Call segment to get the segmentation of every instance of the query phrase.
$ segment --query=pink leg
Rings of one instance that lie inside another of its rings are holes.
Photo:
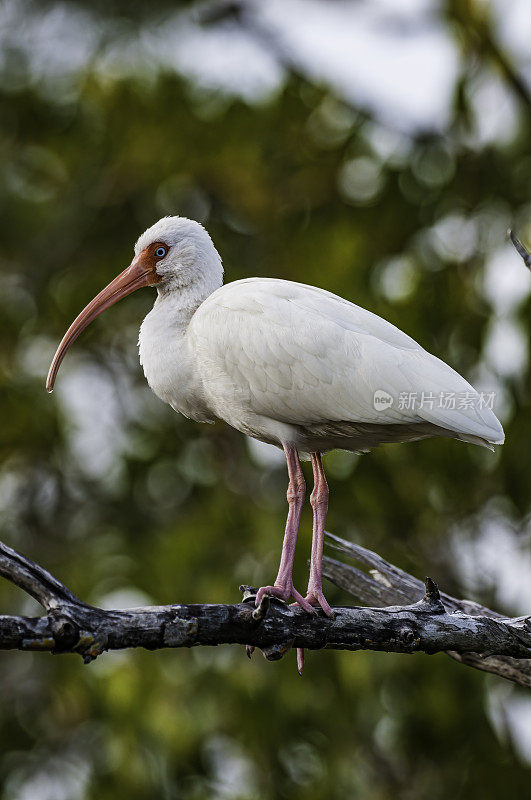
[[[320,606],[327,616],[334,616],[331,608],[324,596],[322,588],[322,561],[326,515],[328,508],[329,491],[323,467],[320,453],[316,452],[311,454],[314,482],[314,487],[310,499],[313,510],[313,533],[310,566],[310,573],[306,599],[310,604]]]
[[[322,562],[325,522],[328,506],[329,493],[320,453],[316,452],[311,454],[314,482],[314,486],[310,499],[313,510],[313,528],[309,583],[305,600],[313,605],[319,605],[328,617],[332,617],[333,613],[322,591]],[[297,666],[299,674],[303,673],[305,661],[303,648],[297,648]]]
[[[296,544],[306,487],[296,448],[290,444],[283,444],[286,458],[289,478],[287,497],[289,508],[279,570],[275,583],[276,584],[262,587],[258,590],[256,598],[257,607],[264,595],[270,595],[286,601],[292,596],[300,606],[310,613],[314,613],[313,606],[294,589],[292,579],[292,573]]]

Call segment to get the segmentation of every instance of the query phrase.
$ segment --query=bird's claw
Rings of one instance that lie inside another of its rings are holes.
[[[310,589],[309,590],[305,598],[302,598],[304,602],[309,604],[312,609],[312,613],[315,613],[314,606],[319,606],[329,618],[334,618],[334,614],[322,591],[323,590]],[[305,664],[304,648],[297,648],[296,652],[297,662],[297,669],[300,676],[302,676]],[[292,605],[301,605],[298,601]]]
[[[263,605],[264,600],[269,596],[273,597],[286,603],[291,597],[296,601],[289,606],[291,607],[298,606],[308,613],[316,615],[316,607],[320,607],[328,618],[333,618],[334,614],[321,589],[313,588],[310,584],[306,597],[304,597],[291,585],[270,585],[261,587],[256,593],[255,602],[258,611]],[[298,674],[302,676],[305,664],[304,653],[304,648],[296,648]],[[246,651],[249,658],[250,658],[254,649],[247,645]]]
[[[265,595],[266,596],[273,597],[286,603],[291,595],[289,588],[275,585],[261,586],[256,593],[255,602],[255,606],[259,607]]]
[[[297,669],[300,676],[302,677],[303,672],[305,664],[304,648],[297,648],[296,652],[297,664]]]
[[[322,590],[309,589],[309,590],[305,598],[302,598],[305,605],[302,605],[298,599],[294,605],[299,605],[306,610],[306,605],[309,605],[312,610],[312,613],[315,613],[315,607],[320,607],[328,618],[334,618],[334,614],[328,602],[324,596]]]
[[[286,586],[280,585],[270,585],[259,588],[256,594],[255,604],[258,608],[262,603],[264,596],[270,596],[287,603],[292,596],[296,602],[292,605],[298,605],[310,614],[315,614],[315,610],[305,598],[291,585]]]

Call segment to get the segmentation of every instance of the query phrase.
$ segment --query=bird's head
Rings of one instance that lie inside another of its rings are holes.
[[[186,295],[187,302],[198,305],[204,298],[221,285],[223,276],[221,260],[207,231],[197,222],[181,217],[163,217],[141,235],[135,244],[135,255],[130,265],[121,273],[88,304],[74,321],[65,334],[54,356],[47,377],[46,390],[52,392],[60,365],[69,347],[86,327],[102,312],[137,289],[146,286],[155,286],[160,296],[166,296],[177,293]]]

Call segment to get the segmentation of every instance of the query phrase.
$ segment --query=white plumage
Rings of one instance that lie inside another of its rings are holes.
[[[149,385],[160,398],[185,415],[203,423],[219,418],[245,434],[285,448],[290,478],[290,508],[280,570],[275,585],[261,588],[259,597],[266,591],[286,600],[291,595],[308,611],[314,603],[331,612],[321,590],[322,541],[328,494],[319,454],[334,447],[362,451],[384,442],[399,442],[439,435],[487,446],[503,443],[504,435],[499,421],[470,384],[444,362],[429,353],[402,331],[374,314],[324,290],[285,280],[251,278],[224,285],[221,261],[208,234],[197,222],[168,216],[147,230],[137,241],[133,264],[88,306],[67,332],[50,370],[50,388],[65,350],[85,325],[107,306],[140,285],[155,284],[159,293],[154,306],[141,325],[139,341],[140,358]],[[316,483],[312,499],[314,510],[314,538],[308,593],[304,599],[291,584],[291,570],[305,482],[296,455],[311,455]],[[383,392],[391,401],[379,406],[374,397]]]
[[[450,367],[421,348],[415,341],[383,319],[326,291],[293,282],[271,279],[248,279],[223,286],[205,300],[192,317],[186,334],[210,407],[215,415],[243,432],[272,443],[281,444],[289,427],[289,439],[306,452],[342,447],[355,450],[398,438],[443,434],[482,444],[503,442],[503,431],[492,411],[483,404],[474,388]],[[391,407],[375,409],[374,394],[381,389],[394,398]],[[415,408],[398,407],[400,396],[416,395]],[[457,396],[453,408],[444,408],[441,393]],[[468,404],[459,409],[460,397],[467,396]]]
[[[164,218],[143,234],[136,246],[137,253],[157,239],[179,242],[179,234],[186,230],[190,241],[172,259],[180,279],[165,289],[161,287],[154,307],[142,324],[139,337],[140,357],[148,382],[155,393],[175,409],[200,422],[219,418],[250,436],[281,446],[287,436],[303,453],[340,447],[362,450],[383,442],[442,435],[486,445],[503,443],[503,432],[499,422],[471,385],[454,370],[384,319],[323,289],[284,280],[252,278],[223,285],[220,258],[200,224],[178,218]],[[375,408],[374,396],[378,389],[388,393],[394,401],[388,408]],[[208,238],[209,247],[203,241],[199,258],[190,245],[198,238]],[[445,408],[440,394],[455,394],[454,407]],[[402,395],[416,395],[411,409],[399,404]],[[191,265],[179,270],[183,252],[188,253]],[[419,402],[433,395],[435,400]]]

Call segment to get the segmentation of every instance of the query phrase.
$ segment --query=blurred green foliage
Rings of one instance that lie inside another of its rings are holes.
[[[172,72],[126,77],[87,67],[72,85],[45,89],[37,82],[2,79],[0,149],[5,172],[0,189],[1,262],[0,325],[2,539],[51,570],[85,601],[109,606],[178,602],[235,602],[239,583],[268,583],[276,573],[286,509],[284,468],[224,425],[201,427],[178,416],[150,394],[137,361],[136,331],[154,296],[145,290],[100,317],[69,353],[51,398],[44,391],[45,373],[58,340],[80,309],[129,262],[135,237],[162,215],[178,213],[203,220],[222,256],[228,281],[254,275],[278,276],[328,288],[391,320],[467,376],[483,378],[501,397],[508,444],[495,454],[447,440],[384,447],[365,457],[333,453],[326,459],[331,488],[329,530],[364,543],[419,576],[430,574],[450,591],[466,592],[449,533],[460,526],[474,538],[486,518],[511,528],[523,559],[529,551],[530,389],[525,353],[518,368],[497,376],[487,348],[498,311],[485,289],[485,266],[498,250],[510,261],[503,237],[510,222],[529,238],[530,106],[520,96],[518,131],[507,141],[472,147],[468,85],[481,65],[496,69],[490,49],[478,47],[479,62],[465,60],[449,130],[404,140],[323,87],[291,72],[280,92],[254,105],[198,89]],[[304,679],[298,678],[293,655],[274,665],[229,647],[211,651],[107,654],[86,668],[77,657],[7,652],[0,657],[0,780],[6,800],[100,798],[365,798],[527,797],[530,767],[496,709],[523,697],[516,689],[440,657],[322,652],[308,655]],[[3,581],[0,594],[2,613],[39,613],[36,605]],[[312,520],[306,508],[294,576],[300,588],[305,582]],[[525,300],[509,316],[526,347],[529,331],[529,301]],[[486,580],[477,586],[477,598],[501,606],[496,586]],[[333,604],[353,602],[329,585],[326,594]],[[446,24],[459,25],[459,16],[449,3]],[[390,143],[385,153],[374,144],[386,133]],[[507,92],[515,90],[502,70]]]

